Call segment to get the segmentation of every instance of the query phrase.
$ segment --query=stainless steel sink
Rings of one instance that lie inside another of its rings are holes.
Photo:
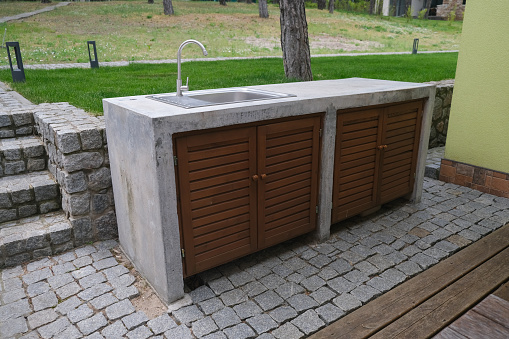
[[[252,101],[265,100],[291,97],[295,97],[295,95],[289,94],[266,91],[243,88],[232,88],[228,89],[209,90],[186,92],[183,96],[169,95],[156,95],[148,96],[148,98],[184,108],[193,108],[207,106],[227,104]]]

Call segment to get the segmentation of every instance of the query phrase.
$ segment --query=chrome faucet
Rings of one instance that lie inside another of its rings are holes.
[[[183,47],[188,44],[193,43],[197,44],[202,50],[204,56],[205,56],[209,55],[205,48],[200,42],[196,40],[191,39],[183,42],[180,46],[178,50],[177,59],[178,68],[177,89],[177,96],[182,96],[182,92],[184,91],[188,91],[189,89],[188,83],[189,79],[189,77],[187,77],[187,81],[185,86],[182,86],[181,71],[181,55]]]

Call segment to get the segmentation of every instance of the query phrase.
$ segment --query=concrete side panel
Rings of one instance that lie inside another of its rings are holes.
[[[106,122],[109,154],[111,161],[111,170],[119,233],[119,240],[124,251],[139,271],[159,293],[163,300],[168,301],[167,293],[168,289],[165,261],[165,252],[163,247],[160,210],[159,187],[156,172],[154,167],[155,149],[153,142],[153,131],[151,119],[105,103],[104,108]]]

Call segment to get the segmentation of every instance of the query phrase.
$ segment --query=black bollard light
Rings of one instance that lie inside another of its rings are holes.
[[[414,39],[413,45],[412,54],[417,54],[418,49],[419,39],[415,38],[417,39]]]
[[[96,45],[95,41],[87,41],[88,51],[89,55],[89,59],[91,68],[99,68],[99,62],[98,64],[97,54]],[[92,44],[93,48],[94,59],[92,59],[91,50],[91,46]]]
[[[22,59],[19,44],[19,42],[6,42],[6,46],[8,54],[9,63],[10,65],[13,82],[25,82],[25,77]],[[11,48],[14,52],[13,57],[11,57]],[[15,65],[13,67],[13,58],[15,59],[14,61]]]

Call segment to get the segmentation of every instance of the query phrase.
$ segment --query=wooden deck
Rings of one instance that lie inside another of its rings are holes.
[[[453,338],[509,338],[509,309],[502,305],[509,306],[509,284],[505,284],[509,279],[509,224],[508,224],[443,261],[346,316],[310,337],[314,339],[323,338],[345,339],[370,338],[410,338],[414,339],[435,337],[440,339]]]

